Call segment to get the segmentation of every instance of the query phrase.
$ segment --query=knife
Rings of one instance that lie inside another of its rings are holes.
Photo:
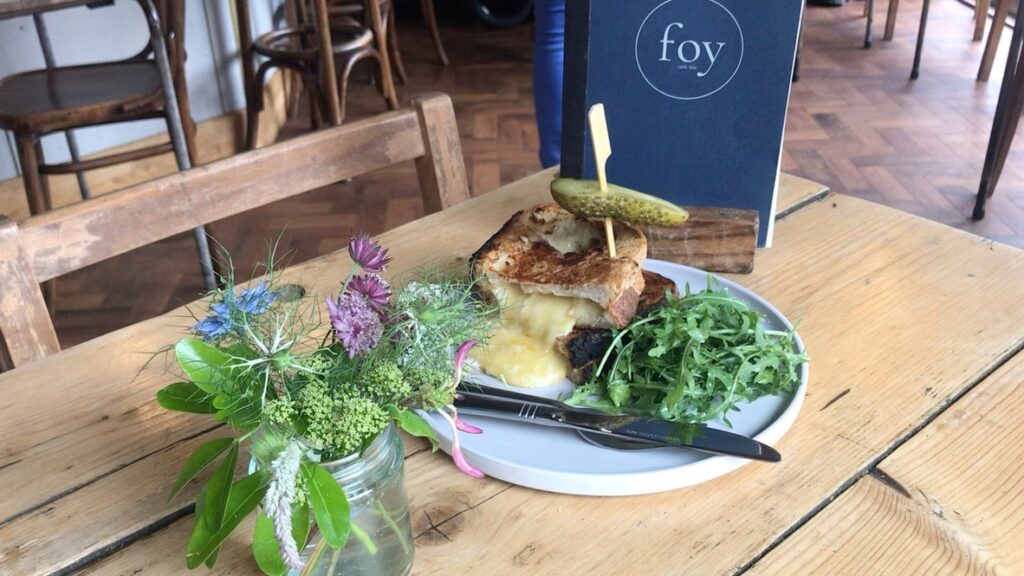
[[[571,428],[597,434],[664,446],[683,447],[716,454],[722,454],[769,462],[779,462],[782,456],[772,447],[742,435],[701,425],[686,425],[658,419],[619,415],[610,415],[603,412],[573,408],[561,402],[496,388],[470,385],[474,388],[459,386],[454,406],[466,413],[542,425]]]

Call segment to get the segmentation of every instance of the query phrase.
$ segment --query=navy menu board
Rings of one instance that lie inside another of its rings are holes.
[[[613,152],[606,165],[609,181],[668,199],[679,204],[757,209],[760,217],[759,246],[770,245],[784,126],[804,0],[568,0],[567,5],[563,109],[562,176],[595,178],[594,163],[585,118],[591,104],[605,104]]]

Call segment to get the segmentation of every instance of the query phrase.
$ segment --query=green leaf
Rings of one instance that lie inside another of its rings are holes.
[[[398,422],[399,426],[406,432],[411,435],[428,439],[434,451],[438,449],[438,440],[435,432],[431,426],[421,417],[417,414],[407,409],[399,409],[394,404],[390,404],[385,407],[391,418]]]
[[[237,441],[231,447],[227,455],[208,482],[204,491],[205,497],[204,518],[208,528],[214,531],[220,528],[223,518],[235,472],[239,447]]]
[[[608,386],[607,390],[609,398],[615,406],[620,406],[624,404],[628,401],[630,392],[630,386],[622,383],[615,383]]]
[[[189,482],[214,461],[236,441],[229,437],[208,441],[195,450],[182,469],[173,487],[168,500],[173,499],[185,486]]]
[[[275,535],[273,521],[262,512],[260,512],[255,526],[252,544],[254,557],[260,569],[269,576],[280,576],[287,572],[288,568],[280,557],[280,547]]]
[[[186,554],[186,564],[190,570],[207,561],[238,525],[261,501],[268,487],[268,476],[264,469],[238,480],[231,488],[221,527],[211,531],[202,518],[197,516],[196,528],[189,542]]]
[[[311,524],[309,505],[306,501],[299,504],[293,504],[292,517],[292,534],[297,546],[300,551],[304,548],[309,537]]]
[[[231,357],[216,348],[197,339],[182,339],[175,347],[175,352],[179,365],[193,383],[202,390],[211,394],[216,393],[222,384],[230,379],[230,371],[228,367]]]
[[[304,462],[301,466],[301,471],[307,482],[309,493],[309,499],[313,507],[316,523],[323,537],[332,548],[339,549],[345,545],[349,534],[351,521],[349,504],[343,490],[329,472],[316,463]]]
[[[212,403],[212,396],[202,390],[190,382],[177,382],[157,391],[157,402],[166,409],[175,411],[202,414],[210,414],[217,412]]]
[[[288,568],[281,559],[280,546],[276,538],[272,520],[261,511],[258,517],[253,537],[253,548],[254,556],[258,565],[264,573],[273,576],[279,576],[287,572]],[[292,536],[300,553],[305,546],[310,530],[310,520],[308,504],[304,502],[301,504],[293,503],[292,510]]]

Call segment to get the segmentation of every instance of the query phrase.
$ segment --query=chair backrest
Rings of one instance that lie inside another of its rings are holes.
[[[204,224],[400,162],[415,160],[426,211],[432,213],[470,198],[460,142],[450,99],[443,93],[415,98],[411,107],[315,133],[168,176],[33,217],[17,223],[0,216],[0,343],[6,343],[8,362],[15,368],[58,351],[59,343],[39,283]]]

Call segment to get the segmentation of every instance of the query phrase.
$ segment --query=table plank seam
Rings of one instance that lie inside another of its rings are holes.
[[[154,455],[168,450],[179,444],[193,439],[213,431],[223,426],[222,423],[218,425],[201,430],[193,434],[119,465],[90,479],[62,491],[39,502],[0,521],[0,528],[26,515],[73,494],[90,485],[142,461]]]
[[[75,573],[128,547],[142,539],[157,533],[178,521],[189,516],[194,512],[195,504],[192,502],[127,535],[91,552],[69,564],[56,570],[49,572],[48,575],[59,576]],[[181,564],[185,564],[185,560],[183,555]]]
[[[918,423],[868,462],[863,468],[855,473],[824,499],[801,517],[757,554],[733,572],[733,576],[739,576],[747,572],[793,534],[846,492],[860,480],[877,468],[880,463],[940,416],[949,408],[1024,350],[1024,338],[1021,338],[989,366],[962,388],[942,401]]]
[[[776,213],[775,218],[777,222],[798,211],[813,204],[816,204],[836,195],[837,194],[829,189],[824,189],[795,203],[788,207]]]
[[[912,499],[912,496],[905,486],[895,478],[891,476],[879,467],[874,468],[868,474],[887,487],[893,490],[905,498]]]

